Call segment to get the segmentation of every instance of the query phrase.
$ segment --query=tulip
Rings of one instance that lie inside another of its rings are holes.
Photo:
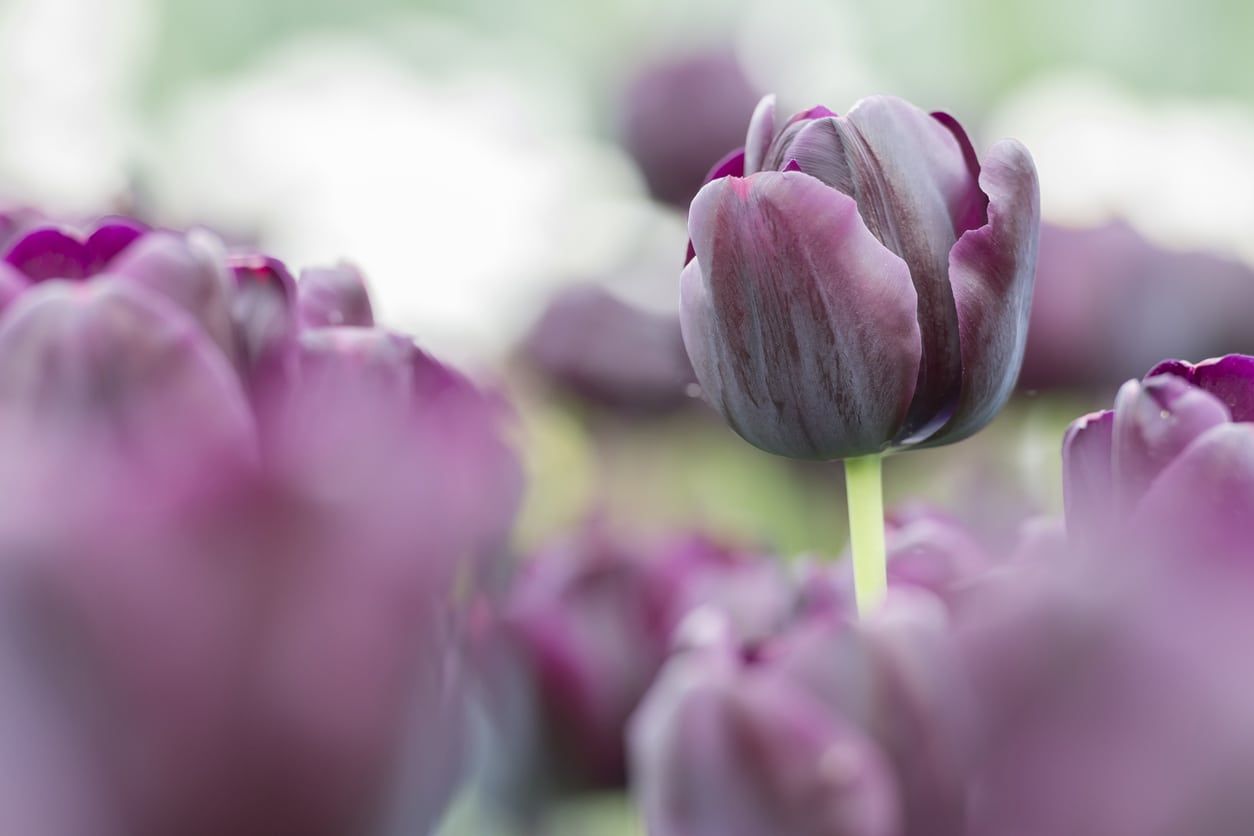
[[[1231,355],[1194,366],[1175,360],[1158,365],[1143,381],[1129,381],[1120,390],[1113,410],[1084,417],[1069,427],[1063,446],[1065,499],[1068,531],[1073,540],[1093,548],[1109,548],[1118,539],[1131,537],[1150,552],[1169,554],[1197,553],[1215,560],[1226,554],[1244,566],[1251,550],[1244,532],[1245,516],[1254,498],[1254,424],[1245,422],[1254,414],[1254,357]]]
[[[903,101],[885,96],[862,100],[843,118],[821,107],[802,112],[777,129],[772,97],[765,98],[754,114],[743,151],[723,161],[691,205],[689,224],[693,257],[681,275],[681,318],[684,340],[705,397],[742,438],[769,452],[804,459],[846,459],[852,538],[859,571],[859,602],[868,606],[884,592],[879,456],[892,450],[952,443],[973,434],[989,422],[1011,394],[1023,354],[1039,223],[1036,170],[1025,148],[1011,140],[996,144],[981,164],[960,125],[946,114],[930,115]]]
[[[897,789],[886,757],[865,732],[769,666],[747,663],[726,647],[684,653],[671,661],[631,722],[630,737],[634,791],[650,833],[659,836],[762,836],[785,833],[801,836],[894,836],[901,833]]]
[[[794,595],[782,572],[771,562],[754,561],[700,536],[687,536],[651,545],[612,537],[602,526],[592,525],[533,554],[508,594],[499,630],[501,653],[497,714],[503,718],[508,774],[499,775],[518,806],[543,804],[547,795],[573,791],[618,789],[626,783],[623,728],[675,644],[705,631],[711,623],[749,645],[773,635],[790,613]],[[510,722],[506,715],[522,704],[528,707]]]
[[[67,802],[93,821],[92,833],[285,834],[431,832],[460,780],[467,734],[458,664],[458,584],[474,577],[465,570],[499,550],[520,489],[517,463],[501,438],[504,416],[499,404],[400,335],[369,327],[301,324],[301,288],[286,286],[282,264],[257,258],[232,263],[206,235],[156,232],[116,223],[81,240],[61,231],[36,230],[14,244],[5,258],[22,274],[23,288],[0,314],[0,619],[31,640],[16,663],[16,710],[32,713],[30,752],[49,755],[49,768],[66,769]],[[315,282],[322,321],[361,321],[354,293],[326,295]],[[50,694],[35,714],[25,694]],[[5,782],[19,765],[0,757]]]
[[[678,318],[642,310],[593,285],[570,288],[554,297],[523,343],[523,354],[551,382],[584,400],[625,414],[660,413],[671,411],[689,401],[688,388],[696,381],[683,345]]]
[[[665,55],[644,64],[629,79],[620,101],[619,131],[623,145],[637,163],[651,194],[658,200],[684,210],[703,183],[710,161],[741,140],[745,124],[760,93],[748,80],[734,54],[724,47]]]
[[[1076,564],[1065,551],[986,583],[965,611],[957,636],[979,720],[971,749],[969,836],[1013,833],[1028,836],[1175,836],[1234,836],[1248,831],[1254,807],[1244,776],[1254,764],[1254,727],[1247,707],[1254,676],[1247,647],[1251,628],[1247,587],[1234,589],[1204,561],[1162,572],[1133,550],[1105,555],[1107,561]],[[1179,557],[1197,557],[1196,543]]]
[[[1254,314],[1254,270],[1238,261],[1211,253],[1169,250],[1149,242],[1123,221],[1094,227],[1074,228],[1045,224],[1042,228],[1036,283],[1020,387],[1034,389],[1115,387],[1163,357],[1205,357],[1228,352],[1254,351],[1247,324]]]

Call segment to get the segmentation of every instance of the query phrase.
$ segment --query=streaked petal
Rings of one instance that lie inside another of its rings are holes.
[[[917,298],[905,263],[881,245],[866,229],[851,198],[802,173],[764,172],[744,179],[728,178],[707,185],[693,202],[689,227],[697,256],[681,276],[681,315],[685,344],[707,399],[745,439],[765,450],[794,457],[824,459],[842,458],[882,451],[899,429],[910,402],[918,372],[920,337],[915,315]]]

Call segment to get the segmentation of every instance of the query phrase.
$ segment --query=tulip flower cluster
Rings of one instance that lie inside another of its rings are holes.
[[[375,326],[363,278],[350,266],[308,271],[296,282],[278,260],[226,253],[211,235],[154,230],[116,218],[84,232],[44,225],[11,240],[0,264],[0,693],[0,831],[17,834],[331,834],[429,831],[460,781],[467,744],[457,588],[480,577],[503,545],[520,489],[518,465],[502,438],[504,407],[404,337]]]

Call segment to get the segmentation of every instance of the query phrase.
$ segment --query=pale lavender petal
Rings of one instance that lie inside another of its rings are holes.
[[[340,325],[368,327],[374,324],[373,310],[364,277],[356,267],[346,264],[328,268],[313,268],[302,271],[297,287],[297,301],[298,311],[302,324],[308,327],[319,327]]]
[[[28,288],[29,282],[26,276],[6,262],[0,262],[0,313]]]
[[[1114,411],[1107,410],[1086,415],[1073,423],[1065,433],[1062,450],[1064,498],[1068,533],[1074,537],[1089,537],[1094,532],[1102,531],[1114,522],[1113,434],[1115,418]]]
[[[147,234],[128,247],[108,264],[108,274],[119,276],[163,295],[191,315],[230,360],[237,356],[231,316],[231,309],[234,290],[225,262],[225,254],[219,241],[208,233],[197,231],[184,235],[160,231]]]
[[[1011,139],[996,144],[986,158],[980,179],[981,188],[989,196],[988,225],[965,233],[950,253],[948,273],[958,313],[958,332],[962,349],[961,388],[953,417],[927,443],[931,445],[949,443],[968,437],[986,425],[1004,405],[1015,385],[1023,357],[1034,279],[1039,227],[1039,190],[1036,169],[1026,149]]]
[[[828,459],[880,452],[900,429],[917,380],[920,341],[915,292],[905,263],[882,246],[865,227],[851,198],[802,173],[765,172],[745,179],[727,178],[706,186],[693,203],[689,228],[698,257],[681,276],[681,317],[685,344],[707,399],[746,440],[769,451],[794,457]]]
[[[1128,381],[1120,390],[1115,401],[1112,443],[1112,466],[1115,505],[1121,513],[1129,513],[1160,472],[1197,438],[1212,427],[1230,422],[1229,411],[1220,401],[1206,392],[1172,375],[1160,375],[1141,381]]]
[[[775,136],[776,98],[773,94],[768,94],[760,100],[754,111],[749,124],[744,150],[743,172],[746,177],[763,169],[767,151]]]

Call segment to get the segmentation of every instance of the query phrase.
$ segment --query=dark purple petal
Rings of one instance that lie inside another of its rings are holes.
[[[685,344],[707,399],[746,440],[769,451],[793,457],[831,459],[880,452],[897,433],[910,402],[918,372],[920,338],[915,294],[906,263],[883,247],[866,229],[851,198],[802,173],[764,172],[745,179],[726,178],[706,186],[694,202],[688,225],[698,257],[681,276],[681,319]]]
[[[1115,402],[1112,441],[1112,468],[1116,508],[1123,514],[1129,513],[1160,472],[1197,438],[1213,427],[1230,422],[1228,409],[1210,394],[1172,375],[1149,377],[1144,382],[1129,381],[1120,389]]]
[[[970,176],[969,188],[964,196],[960,193],[954,193],[955,203],[951,204],[950,212],[955,219],[955,235],[960,237],[966,231],[980,228],[988,222],[987,211],[989,199],[979,185],[981,168],[977,153],[967,133],[957,119],[948,113],[937,111],[930,115],[952,132],[962,149]]]
[[[80,241],[54,227],[44,227],[29,232],[12,245],[5,257],[5,261],[23,273],[33,282],[51,279],[82,279],[90,276],[92,263],[91,255]]]
[[[96,227],[84,244],[90,263],[89,272],[94,273],[101,271],[116,257],[149,231],[147,226],[137,221],[125,218],[111,218]]]
[[[351,265],[342,264],[332,268],[313,268],[302,271],[297,287],[297,302],[300,319],[305,327],[346,326],[370,327],[375,323],[369,293],[363,276],[359,270]]]
[[[1180,360],[1168,360],[1156,366],[1148,373],[1147,378],[1163,374],[1175,375],[1218,398],[1229,409],[1233,422],[1254,422],[1254,356],[1233,354],[1207,360],[1195,365]]]
[[[1108,410],[1087,415],[1074,422],[1067,430],[1062,446],[1064,499],[1068,533],[1073,537],[1086,538],[1097,536],[1115,522],[1114,479],[1112,460],[1115,416],[1113,411]]]
[[[620,134],[624,146],[638,164],[650,193],[660,201],[684,210],[702,184],[702,176],[717,156],[741,143],[745,126],[759,94],[744,73],[734,52],[724,46],[667,56],[648,65],[632,79],[622,99]]]
[[[767,167],[781,169],[794,158],[802,170],[855,199],[867,229],[908,264],[919,301],[918,309],[923,345],[919,380],[902,438],[924,435],[939,426],[956,400],[962,369],[958,316],[949,278],[951,249],[957,240],[958,215],[968,211],[972,189],[978,190],[959,142],[948,128],[907,102],[889,97],[872,97],[859,101],[847,115],[806,121],[791,139],[783,136],[772,147]]]
[[[989,422],[1003,406],[1014,388],[1023,357],[1034,278],[1039,228],[1039,191],[1036,169],[1026,148],[1011,139],[996,144],[986,158],[979,185],[989,197],[989,224],[964,233],[950,254],[948,273],[958,314],[958,333],[962,349],[961,388],[954,414],[936,435],[927,440],[929,445],[950,443],[970,436]]]

